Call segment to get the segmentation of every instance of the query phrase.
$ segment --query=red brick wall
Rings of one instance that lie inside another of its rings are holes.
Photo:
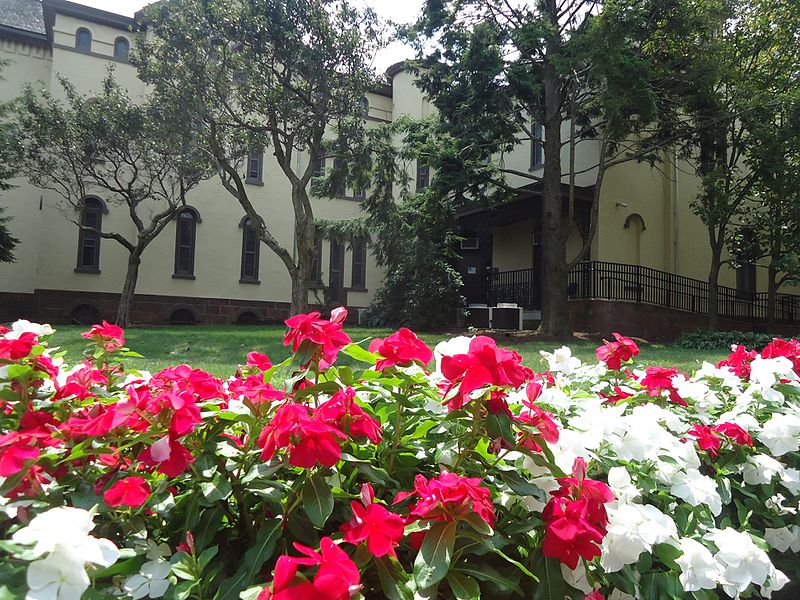
[[[651,340],[673,340],[679,337],[682,333],[707,328],[707,316],[673,309],[631,302],[598,300],[574,300],[569,302],[570,325],[575,331],[601,334],[608,337],[614,331]],[[766,331],[766,324],[728,319],[720,319],[719,330],[758,331]],[[800,323],[796,326],[784,325],[777,325],[769,332],[789,336],[796,336],[800,334]]]

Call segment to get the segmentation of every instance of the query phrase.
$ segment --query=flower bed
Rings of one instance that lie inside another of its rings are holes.
[[[663,598],[765,595],[798,581],[800,465],[800,342],[775,340],[758,353],[737,346],[727,360],[687,376],[669,368],[635,366],[637,344],[621,335],[597,349],[597,364],[582,364],[566,347],[544,355],[547,371],[537,373],[522,364],[518,354],[485,337],[457,338],[438,345],[434,353],[408,329],[368,345],[352,343],[342,326],[347,312],[339,308],[326,320],[316,313],[291,318],[285,341],[295,354],[279,366],[255,351],[227,382],[183,364],[152,375],[125,369],[125,333],[105,323],[83,334],[89,345],[86,362],[70,367],[47,342],[51,328],[22,321],[0,331],[0,534],[0,597],[45,600],[140,598],[279,600],[375,598]]]

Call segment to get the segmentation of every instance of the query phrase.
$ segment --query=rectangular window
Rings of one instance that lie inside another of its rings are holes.
[[[325,169],[326,157],[325,152],[321,150],[315,162],[313,174],[313,177],[317,178],[325,176]]]
[[[248,156],[246,178],[246,183],[257,184],[262,184],[263,182],[262,178],[263,162],[263,152],[253,152]]]
[[[242,225],[242,248],[241,267],[240,282],[258,282],[259,258],[259,251],[260,243],[253,229],[250,225],[249,219],[245,219]]]
[[[330,240],[330,246],[329,269],[329,288],[331,301],[343,303],[345,301],[344,292],[344,244],[335,240]]]
[[[176,230],[175,258],[174,271],[173,277],[184,278],[194,278],[194,263],[196,230],[197,216],[191,209],[184,209],[177,215]]]
[[[86,198],[80,220],[82,226],[79,231],[78,244],[78,253],[76,271],[89,272],[99,272],[100,237],[99,233],[102,229],[102,219],[103,205],[97,200],[93,198]]]
[[[423,190],[428,187],[429,183],[430,173],[430,167],[419,160],[417,161],[416,182],[416,191],[419,192]]]
[[[366,198],[366,191],[364,190],[354,190],[353,194],[353,198],[358,200],[362,200]]]
[[[533,169],[542,166],[544,162],[543,147],[543,126],[540,124],[534,124],[532,130],[534,137],[531,141],[531,145],[530,168]]]
[[[352,289],[366,289],[366,268],[367,246],[366,239],[362,237],[353,241],[352,246],[352,261],[351,284]]]
[[[347,165],[344,158],[336,158],[334,161],[334,170],[337,176],[334,188],[334,196],[342,198],[346,196],[346,175]]]
[[[322,248],[322,237],[319,230],[315,230],[315,252],[311,268],[311,283],[320,284],[322,280],[321,266]]]

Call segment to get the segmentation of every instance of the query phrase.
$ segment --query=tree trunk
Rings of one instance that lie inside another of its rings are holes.
[[[568,269],[566,255],[566,229],[563,216],[563,201],[561,193],[561,178],[562,174],[560,157],[562,114],[561,81],[553,61],[559,54],[559,40],[551,38],[546,44],[546,53],[543,76],[545,102],[544,119],[544,139],[543,144],[544,158],[542,212],[542,244],[543,258],[542,295],[542,320],[539,329],[541,333],[558,336],[572,334],[568,317],[567,291],[568,283]],[[557,9],[554,0],[548,0],[547,8],[557,26]]]
[[[130,311],[138,279],[138,273],[141,260],[141,256],[144,249],[137,247],[134,251],[129,254],[128,264],[123,288],[119,300],[116,318],[116,324],[122,327],[128,327],[130,324]]]
[[[777,293],[778,285],[777,280],[778,270],[775,266],[776,262],[780,259],[780,254],[772,254],[771,261],[768,270],[767,303],[767,307],[766,320],[769,331],[773,331],[776,321]]]
[[[297,209],[298,203],[295,202],[295,235],[296,255],[295,268],[290,271],[292,283],[291,302],[291,316],[308,312],[308,298],[311,274],[311,268],[316,250],[314,219],[312,214]],[[293,194],[303,194],[306,190],[300,189],[293,189]]]
[[[712,244],[711,264],[708,277],[708,329],[711,331],[716,331],[719,325],[718,284],[719,274],[721,267],[721,260],[722,246],[719,244]]]

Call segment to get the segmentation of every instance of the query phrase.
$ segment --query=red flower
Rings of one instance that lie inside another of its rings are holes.
[[[107,323],[104,319],[102,325],[93,325],[91,330],[87,332],[83,332],[81,336],[86,339],[93,341],[104,348],[108,352],[114,352],[125,346],[124,330],[121,327]]]
[[[355,501],[350,504],[355,518],[341,526],[344,541],[357,545],[366,540],[369,552],[378,558],[388,554],[396,558],[395,549],[404,535],[405,520],[400,516],[391,512],[381,505],[371,502],[374,495],[370,484],[365,484],[362,488],[362,497],[363,505]]]
[[[586,465],[584,459],[578,456],[573,467],[573,477],[558,478],[560,489],[552,492],[553,497],[545,507],[542,516],[546,526],[542,551],[545,556],[556,558],[573,570],[577,567],[580,557],[589,560],[601,554],[600,545],[605,535],[608,519],[604,504],[614,500],[614,495],[605,483],[586,479]]]
[[[123,505],[134,508],[140,506],[146,502],[152,489],[143,477],[128,477],[118,481],[104,493],[104,498],[107,504],[113,507],[117,507]]]
[[[194,458],[190,451],[177,440],[170,436],[162,438],[139,454],[138,460],[148,466],[157,467],[158,471],[170,477],[175,477],[183,473],[194,460]]]
[[[728,367],[739,377],[745,379],[749,379],[751,368],[750,366],[752,362],[759,354],[754,350],[748,351],[743,345],[737,345],[729,356],[725,359],[717,364],[717,368]]]
[[[267,371],[273,366],[269,358],[264,354],[259,353],[254,351],[247,354],[247,365],[253,366],[262,371]]]
[[[608,403],[615,403],[622,400],[632,397],[634,395],[623,390],[618,386],[614,386],[612,393],[604,392],[600,392],[599,396],[606,399],[605,402]]]
[[[360,587],[360,575],[355,564],[329,537],[323,537],[320,543],[321,551],[320,553],[298,543],[294,543],[295,549],[306,557],[282,556],[278,559],[273,577],[272,589],[266,588],[258,595],[258,600],[349,600],[352,593],[357,592]],[[299,565],[310,566],[318,566],[317,572],[311,581],[297,577],[297,570]]]
[[[344,321],[347,315],[347,310],[341,307],[332,311],[330,321],[321,319],[319,312],[298,315],[286,320],[285,323],[290,329],[284,337],[284,346],[291,345],[293,352],[297,352],[304,341],[317,346],[312,358],[320,357],[320,367],[324,369],[334,363],[339,350],[351,342],[349,336],[342,330]]]
[[[247,377],[243,380],[239,379],[229,382],[228,387],[230,393],[235,397],[244,396],[256,404],[269,401],[282,399],[285,395],[283,391],[277,390],[270,384],[265,382],[263,374],[259,373]]]
[[[695,424],[687,433],[691,436],[696,437],[698,446],[700,449],[708,451],[711,456],[716,456],[721,445],[721,440],[710,427],[705,425]]]
[[[4,337],[0,339],[0,359],[12,360],[16,361],[26,357],[31,353],[33,347],[38,341],[36,334],[29,332],[24,332],[15,339],[11,339]]]
[[[611,334],[616,338],[617,342],[610,342],[604,339],[604,345],[596,348],[596,355],[599,360],[605,363],[609,369],[616,370],[620,370],[622,362],[626,362],[630,360],[635,356],[639,354],[639,349],[635,342],[629,338],[622,336],[618,333]]]
[[[328,424],[311,418],[308,407],[299,404],[287,403],[279,408],[270,422],[262,431],[258,440],[258,445],[262,450],[262,460],[270,460],[278,448],[288,448],[289,461],[292,466],[311,468],[318,463],[330,468],[341,458],[341,449],[339,439],[347,439],[345,434]]]
[[[494,527],[495,515],[488,488],[480,487],[480,478],[466,478],[444,470],[437,478],[427,479],[419,473],[415,479],[414,491],[398,493],[394,500],[395,505],[413,495],[417,495],[417,501],[410,509],[410,515],[422,520],[456,521],[466,518],[472,514],[476,514],[490,526]]]
[[[13,432],[0,437],[0,476],[7,477],[21,472],[26,462],[38,458],[40,451],[36,446],[33,440],[27,436],[21,436]],[[9,436],[15,436],[12,442],[9,438]]]
[[[319,406],[315,413],[315,418],[324,422],[347,434],[351,437],[367,437],[373,444],[378,444],[382,438],[382,431],[379,423],[365,412],[355,401],[355,391],[349,387],[334,394],[330,399]]]
[[[542,452],[541,444],[542,440],[548,443],[556,443],[559,438],[559,431],[557,423],[554,421],[551,414],[534,405],[529,405],[529,411],[519,415],[518,420],[523,423],[531,425],[537,429],[539,433],[537,434],[525,431],[520,431],[518,443],[522,446],[534,452]]]
[[[599,590],[595,590],[585,595],[583,600],[604,600],[604,596],[602,594]]]
[[[762,358],[769,358],[786,357],[791,361],[795,372],[800,372],[800,341],[793,339],[787,341],[779,338],[774,338],[761,352]]]
[[[647,388],[647,395],[653,397],[661,396],[663,392],[667,392],[671,401],[682,406],[688,406],[686,402],[679,396],[672,382],[673,378],[678,375],[677,369],[673,368],[669,369],[660,367],[647,367],[645,377],[639,382]]]
[[[753,447],[754,443],[750,435],[740,426],[734,423],[726,422],[713,427],[714,431],[721,433],[734,440],[738,444]]]
[[[458,393],[446,402],[451,410],[459,409],[469,402],[471,392],[490,385],[518,388],[532,375],[532,371],[521,364],[521,357],[516,351],[498,348],[494,340],[485,336],[477,336],[470,342],[469,353],[452,356],[444,356],[441,365],[443,376],[451,382],[446,391],[445,396],[458,384]]]
[[[425,366],[432,360],[433,354],[429,347],[410,330],[402,327],[399,331],[384,339],[377,338],[369,345],[369,351],[379,354],[383,358],[377,361],[376,370],[381,371],[388,367],[396,365],[408,365],[416,361]]]

